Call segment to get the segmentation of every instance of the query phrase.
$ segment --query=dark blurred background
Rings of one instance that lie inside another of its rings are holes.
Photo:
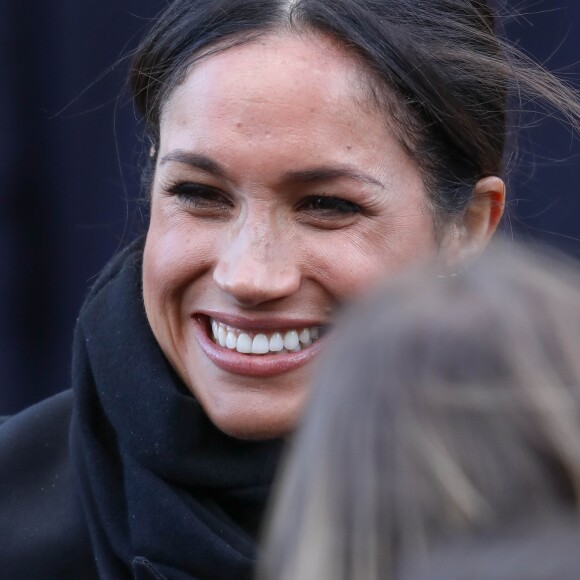
[[[69,386],[70,355],[74,322],[84,294],[107,260],[121,247],[145,229],[138,171],[141,129],[124,86],[128,65],[127,56],[152,18],[167,4],[164,0],[27,0],[0,0],[0,414],[10,414]],[[510,204],[508,226],[516,236],[538,238],[580,257],[580,139],[552,119],[524,132],[520,143],[525,154],[509,180]],[[580,60],[580,2],[576,0],[528,1],[529,11],[518,1],[520,15],[505,24],[509,37],[552,70],[558,70],[579,86]],[[534,123],[532,115],[523,122]]]

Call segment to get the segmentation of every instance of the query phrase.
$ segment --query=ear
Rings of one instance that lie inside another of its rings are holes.
[[[460,220],[454,225],[446,238],[445,249],[448,253],[451,260],[461,262],[477,255],[483,251],[494,234],[498,226],[505,209],[506,189],[505,183],[499,177],[491,176],[479,180],[475,185],[473,197]]]

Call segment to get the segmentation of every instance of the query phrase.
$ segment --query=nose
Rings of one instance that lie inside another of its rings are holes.
[[[275,227],[271,227],[265,222],[260,223],[245,223],[231,239],[223,241],[213,273],[213,278],[217,286],[232,297],[238,305],[252,307],[271,301],[291,296],[300,288],[301,276],[296,255],[292,252],[291,244]]]

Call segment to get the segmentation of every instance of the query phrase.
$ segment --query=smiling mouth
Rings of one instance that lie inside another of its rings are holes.
[[[305,328],[272,331],[267,333],[263,332],[253,332],[236,328],[209,317],[208,335],[210,339],[219,346],[239,353],[251,355],[282,354],[304,350],[320,339],[325,331],[325,326],[313,326]]]

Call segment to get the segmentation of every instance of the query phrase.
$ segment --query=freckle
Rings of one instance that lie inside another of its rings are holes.
[[[349,151],[353,148],[352,147],[351,145],[347,145],[346,149],[347,147],[347,151],[348,149]]]

